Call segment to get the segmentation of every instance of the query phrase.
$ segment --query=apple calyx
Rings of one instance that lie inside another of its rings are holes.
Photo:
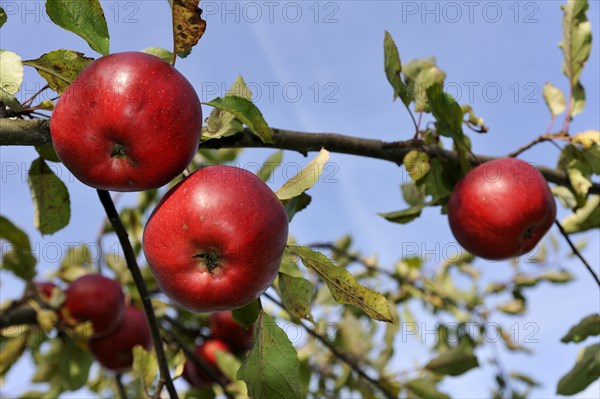
[[[199,253],[193,256],[194,259],[200,259],[200,266],[204,269],[206,269],[210,275],[214,275],[214,270],[219,267],[221,263],[219,254],[215,251],[210,251],[206,252]]]

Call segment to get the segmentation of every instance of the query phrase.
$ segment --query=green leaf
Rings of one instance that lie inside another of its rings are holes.
[[[301,211],[307,207],[312,201],[312,197],[305,193],[303,193],[290,199],[284,202],[284,207],[286,211],[288,217],[288,221],[291,221],[295,215],[297,213]]]
[[[33,162],[29,171],[28,182],[34,204],[34,223],[36,228],[43,234],[51,234],[63,228],[69,223],[70,215],[70,205],[69,194],[65,185],[53,172],[42,158],[37,158]]]
[[[142,382],[144,387],[147,388],[151,387],[158,374],[158,364],[155,352],[146,350],[142,346],[138,345],[132,349],[133,357],[133,361],[132,370]]]
[[[557,198],[559,200],[563,207],[570,209],[577,208],[577,200],[573,192],[566,187],[562,186],[554,186],[550,188],[552,192]]]
[[[8,339],[0,345],[0,378],[6,374],[10,369],[15,362],[18,361],[21,356],[24,352],[26,348],[27,340],[22,336],[18,335]]]
[[[586,94],[584,88],[579,81],[577,84],[573,86],[572,91],[572,97],[573,99],[571,116],[573,117],[583,112],[586,104]]]
[[[89,351],[80,347],[71,339],[65,339],[60,356],[59,369],[63,387],[68,390],[77,390],[83,387],[87,382],[90,368],[93,360]]]
[[[563,52],[563,72],[569,79],[572,86],[576,85],[579,81],[579,77],[588,59],[590,53],[592,36],[591,33],[591,25],[587,18],[586,13],[589,6],[587,0],[569,0],[566,4],[561,6],[564,13],[562,22],[563,34],[563,38],[559,45]]]
[[[429,103],[429,106],[434,117],[440,134],[444,136],[451,137],[455,139],[462,139],[463,133],[462,129],[463,117],[462,107],[448,94],[443,92],[443,87],[440,83],[436,83],[428,88],[426,92]]]
[[[207,140],[230,136],[240,132],[243,130],[243,125],[232,113],[218,108],[213,108],[210,115],[206,120],[206,125],[203,126],[202,131],[202,140],[206,141]],[[226,96],[239,96],[251,100],[252,96],[252,93],[247,86],[241,75],[238,76],[235,81],[227,91]]]
[[[237,378],[237,373],[240,369],[241,363],[233,354],[220,350],[216,350],[215,355],[218,367],[221,372],[231,381],[235,381]]]
[[[203,35],[206,29],[206,21],[201,18],[202,10],[197,7],[200,0],[172,0],[172,15],[174,43],[174,52],[183,57],[187,56],[192,49]]]
[[[283,159],[283,151],[279,150],[272,154],[263,164],[257,174],[258,177],[266,183],[271,177],[275,170],[281,163]]]
[[[307,319],[314,323],[311,313],[311,302],[313,294],[313,286],[308,280],[291,276],[280,272],[278,275],[279,289],[280,295],[285,308],[289,310],[291,314],[299,319]]]
[[[325,165],[329,159],[329,152],[323,148],[315,158],[304,167],[302,171],[301,171],[291,178],[275,193],[280,200],[283,201],[293,198],[303,193],[314,185],[320,177],[323,171]]]
[[[562,149],[559,159],[558,168],[566,172],[573,189],[578,196],[583,199],[587,196],[588,191],[592,184],[591,181],[592,170],[593,166],[589,164],[583,152],[578,149],[575,145],[569,144]]]
[[[579,323],[572,327],[570,329],[566,335],[560,341],[564,343],[573,342],[580,342],[586,339],[587,337],[592,336],[600,335],[600,314],[592,314],[582,319]]]
[[[232,312],[234,320],[244,328],[249,328],[257,319],[259,315],[260,310],[260,306],[257,299],[249,304],[241,308],[235,309]]]
[[[8,241],[12,246],[12,250],[3,250],[3,255],[1,267],[10,270],[17,276],[25,280],[31,280],[36,275],[35,266],[37,261],[32,252],[29,239],[26,233],[13,224],[13,223],[4,217],[0,215],[0,239]]]
[[[0,9],[0,28],[6,23],[7,19],[7,15],[5,11],[1,6]]]
[[[450,396],[438,390],[437,387],[436,382],[428,378],[417,378],[419,379],[410,380],[404,384],[404,388],[414,395],[416,397],[422,399],[450,399]]]
[[[146,53],[154,55],[162,59],[167,62],[171,63],[173,59],[173,53],[163,48],[157,47],[148,47],[142,50],[142,51]]]
[[[448,94],[443,92],[443,87],[441,83],[436,83],[426,90],[429,107],[436,120],[436,126],[440,135],[453,138],[454,147],[458,154],[458,160],[462,172],[466,174],[470,169],[470,164],[467,157],[470,149],[470,145],[462,130],[463,116],[463,112],[461,106]]]
[[[0,69],[2,72],[0,75],[0,100],[6,105],[10,107],[13,111],[18,112],[24,110],[19,102],[14,95],[18,92],[23,81],[23,65],[20,57],[16,53],[5,50],[0,50]]]
[[[435,205],[435,203],[430,202],[428,203],[423,203],[412,206],[410,208],[400,211],[391,212],[385,213],[377,213],[386,219],[391,222],[405,224],[417,218],[421,215],[421,211],[426,207],[431,205]]]
[[[395,43],[389,32],[385,31],[384,36],[384,65],[387,78],[394,90],[393,98],[394,102],[399,96],[406,106],[410,103],[410,99],[408,95],[407,88],[400,76],[402,69],[399,53]]]
[[[418,205],[424,203],[425,197],[425,193],[423,187],[418,187],[413,180],[412,182],[402,184],[401,189],[404,201],[410,206]]]
[[[327,285],[334,299],[341,304],[347,304],[356,306],[365,312],[367,315],[376,320],[392,323],[397,323],[390,310],[388,300],[381,294],[369,289],[358,283],[354,277],[346,270],[333,264],[326,256],[319,252],[314,251],[307,247],[295,246],[288,246],[289,251],[299,256],[305,266],[315,271]]]
[[[600,344],[597,343],[585,348],[578,354],[578,358],[574,367],[565,375],[560,380],[557,387],[557,394],[564,395],[573,395],[583,390],[589,385],[597,380],[600,376]]]
[[[531,387],[540,387],[541,385],[540,383],[528,375],[516,372],[511,372],[510,374],[510,378],[513,379],[518,380],[526,384]]]
[[[426,90],[436,83],[443,84],[445,77],[445,73],[438,68],[434,57],[430,58],[412,60],[403,67],[403,72],[405,76],[409,98],[415,101],[415,112],[429,112]]]
[[[83,244],[81,245],[69,247],[67,252],[62,261],[59,270],[54,274],[62,280],[68,283],[72,282],[83,275],[93,272],[92,265],[93,257],[87,245]]]
[[[104,13],[99,0],[76,1],[68,0],[46,0],[46,11],[51,20],[56,24],[66,30],[73,32],[83,38],[93,50],[103,55],[109,54],[109,47],[110,43],[108,30]]]
[[[600,228],[600,196],[596,195],[592,195],[587,200],[586,204],[575,212],[567,216],[560,222],[566,232],[571,233],[581,232],[592,229]]]
[[[60,163],[61,162],[56,153],[53,146],[51,145],[44,145],[40,146],[36,146],[35,148],[39,155],[39,156],[45,160],[52,162]]]
[[[428,362],[425,368],[437,374],[456,376],[460,375],[478,366],[479,364],[477,359],[473,353],[473,349],[472,344],[467,341],[463,341],[457,346],[442,354]]]
[[[3,93],[7,93],[13,95],[18,92],[23,81],[23,64],[20,56],[13,52],[5,50],[0,50],[0,70],[2,70],[2,74],[0,74],[0,88]]]
[[[34,67],[43,78],[47,81],[50,88],[62,94],[70,84],[85,67],[95,60],[89,57],[85,57],[83,53],[70,50],[56,50],[45,54],[38,59],[23,61],[23,64]]]
[[[566,102],[565,97],[562,91],[558,88],[553,85],[548,81],[543,88],[543,96],[546,103],[552,115],[555,116],[562,114],[566,108]]]
[[[539,276],[540,279],[547,282],[560,284],[568,282],[572,280],[574,276],[570,272],[563,270],[550,270],[543,273]]]
[[[256,399],[285,399],[301,397],[299,366],[298,356],[296,350],[285,333],[274,321],[269,315],[261,311],[258,323],[256,341],[253,347],[237,373],[237,378],[246,382],[248,388],[249,396]]]
[[[429,156],[425,152],[418,150],[411,150],[404,156],[403,163],[407,171],[413,180],[417,181],[421,179],[428,173],[430,169]]]
[[[497,309],[504,313],[512,315],[521,314],[525,312],[526,308],[524,301],[521,299],[515,299],[504,303],[497,306]]]
[[[596,130],[588,130],[576,134],[571,138],[571,143],[580,145],[584,149],[588,149],[594,147],[600,143],[600,131]]]
[[[272,132],[259,109],[249,100],[245,98],[237,96],[226,96],[222,98],[217,98],[205,104],[230,112],[250,129],[254,134],[260,138],[263,143],[273,143]]]

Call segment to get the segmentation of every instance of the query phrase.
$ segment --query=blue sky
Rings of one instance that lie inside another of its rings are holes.
[[[396,41],[403,63],[414,58],[436,56],[438,64],[447,74],[447,88],[462,104],[470,104],[491,129],[487,135],[471,135],[475,153],[502,156],[545,132],[550,118],[540,93],[547,80],[566,91],[566,78],[561,74],[562,54],[557,46],[562,37],[560,1],[501,2],[375,1],[222,2],[202,1],[208,26],[206,34],[188,58],[177,60],[177,67],[197,89],[203,102],[223,94],[239,73],[255,93],[255,101],[271,126],[310,132],[331,132],[384,140],[409,139],[413,133],[410,118],[399,102],[392,103],[392,91],[383,72],[383,33],[387,29]],[[425,210],[422,217],[405,226],[385,222],[375,213],[405,208],[398,186],[409,179],[404,169],[383,161],[332,154],[329,180],[323,180],[312,189],[313,204],[295,218],[289,229],[299,242],[330,241],[353,232],[357,249],[378,255],[382,264],[391,266],[409,243],[442,257],[442,249],[455,242],[445,219],[436,208]],[[526,326],[536,326],[534,356],[501,354],[507,368],[527,371],[545,384],[532,397],[553,397],[557,380],[574,364],[577,348],[558,342],[569,326],[598,309],[600,298],[597,288],[579,262],[562,256],[551,263],[569,269],[577,279],[567,286],[542,285],[531,292],[528,314],[515,319],[504,319],[525,335]],[[76,181],[62,166],[57,172],[68,185],[72,204],[72,222],[67,228],[51,236],[43,237],[33,229],[33,210],[25,174],[36,153],[31,148],[4,148],[0,148],[2,171],[0,213],[27,231],[44,260],[39,267],[41,275],[57,267],[56,247],[63,251],[71,242],[94,242],[104,214],[93,190]],[[9,18],[2,30],[0,48],[17,52],[23,59],[33,59],[53,49],[68,48],[98,57],[82,39],[53,25],[43,13],[43,2],[0,1]],[[103,1],[112,39],[111,52],[141,49],[152,46],[170,48],[172,42],[167,1]],[[599,3],[592,0],[589,13],[594,37],[592,54],[581,79],[587,90],[587,110],[571,124],[571,132],[600,128]],[[447,379],[442,388],[458,397],[486,397],[492,384],[490,367],[458,379]],[[404,370],[427,359],[427,345],[411,339],[399,342],[393,366]],[[32,371],[24,361],[8,375],[2,391],[9,398],[24,389]],[[523,155],[527,161],[554,166],[559,154],[554,146],[544,143]],[[476,262],[485,279],[509,279],[512,272],[509,263]],[[306,158],[287,152],[283,160],[290,167],[279,170],[270,185],[277,189]],[[0,288],[2,301],[19,296],[23,285],[3,271]],[[575,237],[589,240],[585,256],[598,268],[600,234],[596,231]],[[27,67],[21,101],[45,84],[36,72]],[[246,150],[238,162],[241,167],[263,161],[271,152],[264,150]],[[600,387],[597,382],[577,397],[599,397]],[[134,194],[126,194],[120,204],[135,200]],[[560,208],[559,218],[567,214]]]

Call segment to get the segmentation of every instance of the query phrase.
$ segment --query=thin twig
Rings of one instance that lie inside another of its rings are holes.
[[[169,393],[171,399],[177,399],[178,396],[169,372],[169,368],[160,333],[159,327],[145,282],[138,265],[136,257],[128,237],[128,234],[121,220],[108,191],[102,190],[97,190],[98,195],[108,218],[116,234],[123,249],[126,262],[139,293],[148,321],[158,362],[160,374],[160,378],[164,383]]]
[[[118,393],[119,391],[119,397],[122,399],[128,399],[125,388],[122,382],[122,375],[123,374],[119,373],[115,375],[115,381],[117,388]]]
[[[348,365],[358,374],[382,392],[385,397],[389,399],[394,399],[395,397],[380,381],[370,376],[363,370],[348,356],[340,351],[325,338],[307,326],[302,321],[298,321],[298,324],[309,334],[330,350],[336,357]],[[277,305],[282,309],[291,315],[291,314],[283,304],[268,293],[264,293],[263,295]]]
[[[533,140],[529,143],[508,154],[507,157],[516,157],[518,156],[527,150],[542,142],[549,141],[555,144],[553,140],[557,139],[568,140],[571,138],[562,131],[555,133],[549,133],[541,135]]]
[[[555,220],[555,223],[559,229],[561,233],[566,240],[573,252],[581,261],[588,270],[595,280],[600,289],[600,279],[596,273],[571,240],[568,234],[558,220]]]

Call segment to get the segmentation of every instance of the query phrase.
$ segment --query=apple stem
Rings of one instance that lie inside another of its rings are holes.
[[[127,156],[127,153],[124,146],[122,144],[116,143],[113,148],[110,155],[111,157],[124,158]]]
[[[193,258],[201,260],[203,266],[208,270],[209,274],[213,275],[216,268],[220,266],[220,256],[214,251],[204,253],[200,253],[193,256]]]

